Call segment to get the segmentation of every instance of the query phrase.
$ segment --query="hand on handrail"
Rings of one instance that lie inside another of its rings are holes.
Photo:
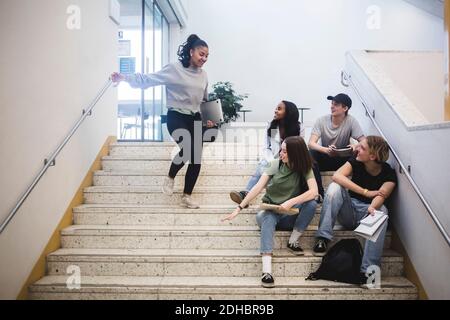
[[[120,82],[125,80],[125,76],[123,74],[116,72],[115,72],[111,74],[110,78],[112,82],[113,82],[115,87],[116,87]]]

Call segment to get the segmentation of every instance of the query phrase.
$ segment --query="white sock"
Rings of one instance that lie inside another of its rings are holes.
[[[271,263],[272,259],[272,256],[266,255],[264,255],[263,257],[262,255],[263,272],[263,273],[267,273],[272,274],[272,267]]]
[[[290,237],[289,242],[291,244],[295,243],[302,234],[302,232],[300,232],[294,229]]]

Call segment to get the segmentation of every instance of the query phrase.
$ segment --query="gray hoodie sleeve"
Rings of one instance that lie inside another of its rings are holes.
[[[174,78],[175,69],[172,64],[167,64],[169,65],[164,66],[161,70],[155,73],[147,74],[142,74],[138,73],[125,76],[125,81],[129,83],[132,88],[138,88],[145,89],[156,86],[169,84],[173,81],[175,77]]]

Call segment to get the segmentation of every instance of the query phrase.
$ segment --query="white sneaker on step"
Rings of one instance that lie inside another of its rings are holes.
[[[162,192],[167,195],[171,195],[173,194],[174,184],[174,179],[171,178],[167,176],[164,181],[162,188]]]
[[[192,209],[198,209],[199,207],[199,205],[195,202],[192,199],[190,195],[188,195],[184,194],[181,199],[181,206],[186,207]]]

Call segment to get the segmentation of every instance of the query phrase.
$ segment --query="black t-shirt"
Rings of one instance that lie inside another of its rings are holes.
[[[353,172],[351,180],[358,185],[371,191],[379,190],[385,182],[393,182],[397,185],[397,179],[395,170],[391,168],[389,164],[383,163],[381,171],[379,175],[375,176],[370,175],[365,169],[364,164],[353,157],[347,161],[352,165]],[[372,201],[372,199],[367,198],[350,190],[349,193],[352,198],[355,198],[363,202],[370,204]]]

